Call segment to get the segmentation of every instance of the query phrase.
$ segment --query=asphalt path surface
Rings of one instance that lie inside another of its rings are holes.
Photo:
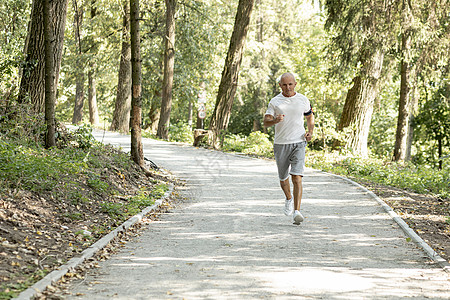
[[[294,225],[291,218],[283,214],[284,199],[279,184],[274,161],[250,158],[179,144],[143,139],[145,157],[187,182],[182,192],[187,201],[149,225],[145,231],[109,259],[100,263],[100,267],[89,272],[84,280],[71,283],[69,299],[397,299],[402,298],[425,299],[450,299],[449,275],[429,259],[423,250],[413,243],[376,201],[362,189],[342,179],[308,168],[303,181],[304,192],[301,210],[306,219],[300,226]],[[98,131],[94,133],[98,140],[129,150],[130,136]]]

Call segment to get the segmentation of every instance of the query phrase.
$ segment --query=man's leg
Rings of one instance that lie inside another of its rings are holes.
[[[287,200],[292,199],[292,195],[290,189],[290,187],[289,178],[285,179],[287,180],[281,181],[280,180],[280,185],[285,195],[286,199]]]
[[[302,176],[298,175],[292,175],[293,186],[294,202],[294,210],[300,210],[300,208],[302,197]]]
[[[294,211],[294,204],[290,190],[289,178],[288,178],[285,180],[280,182],[281,187],[284,193],[286,198],[285,203],[284,210],[284,214],[287,216],[291,215]]]

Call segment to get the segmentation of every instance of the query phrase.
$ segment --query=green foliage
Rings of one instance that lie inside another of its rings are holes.
[[[66,213],[65,216],[72,220],[81,220],[83,219],[83,215],[80,213]]]
[[[97,143],[93,135],[92,134],[92,128],[90,125],[84,124],[83,125],[78,127],[73,134],[77,143],[78,143],[78,147],[82,149],[88,149],[92,147],[93,145]]]
[[[245,138],[243,135],[235,134],[229,134],[225,137],[221,150],[225,151],[234,152],[243,152],[243,151],[245,147]]]
[[[64,151],[54,148],[47,151],[38,146],[29,146],[18,144],[15,142],[6,140],[0,140],[0,180],[4,181],[10,188],[15,188],[19,187],[34,191],[50,191],[59,183],[61,174],[72,176],[79,174],[84,165],[82,158],[83,153],[75,149],[70,149],[73,151]]]
[[[336,131],[337,126],[336,121],[333,115],[329,112],[325,110],[315,109],[315,125],[314,134],[315,138],[309,143],[312,149],[318,150],[323,149],[329,149],[332,147],[334,140],[342,140],[342,134]]]
[[[24,282],[12,284],[8,284],[0,283],[0,299],[9,299],[18,297],[21,291],[25,290],[27,288],[32,285],[40,279],[47,275],[50,271],[47,269],[39,269],[38,271],[32,272]],[[25,270],[22,272],[26,272],[29,270]],[[19,276],[19,273],[14,275]]]
[[[426,97],[420,107],[420,112],[414,120],[415,134],[415,140],[419,143],[420,147],[413,159],[418,163],[425,164],[436,167],[443,156],[450,154],[450,88],[449,79],[447,78],[438,84],[434,84],[435,88],[428,92],[432,97]],[[439,157],[439,144],[442,151],[441,157]]]
[[[10,139],[16,140],[23,144],[28,143],[37,143],[41,142],[44,143],[44,139],[46,128],[44,121],[44,116],[39,114],[35,114],[31,109],[27,103],[19,104],[12,100],[7,106],[3,106],[1,101],[0,104],[0,136]]]
[[[258,131],[257,132],[253,132],[247,137],[240,135],[229,134],[225,137],[222,149],[224,151],[236,152],[253,155],[260,156],[269,157],[273,157],[273,144],[269,139],[268,135]]]
[[[420,193],[433,194],[439,197],[446,198],[450,198],[450,163],[447,162],[446,167],[439,171],[425,166],[417,166],[413,164],[403,164],[392,162],[386,162],[385,160],[372,158],[366,159],[355,157],[349,157],[341,155],[337,153],[309,152],[307,161],[311,167],[322,170],[341,175],[358,178],[385,185],[392,186]]]
[[[30,13],[31,5],[31,1],[23,0],[2,0],[0,3],[0,97],[0,104],[3,100],[7,100],[18,91],[19,79],[19,67],[23,67],[25,73],[27,66],[23,65],[23,52],[27,31],[27,25]]]
[[[113,217],[117,217],[122,215],[123,214],[122,209],[123,205],[121,203],[105,202],[101,204],[100,203],[101,211],[102,211]]]
[[[126,203],[105,202],[100,205],[101,210],[111,216],[119,219],[124,220],[138,213],[143,209],[154,204],[156,199],[161,198],[168,189],[168,186],[165,184],[160,184],[155,186],[152,190],[141,190],[134,196],[128,199]]]
[[[109,184],[101,179],[97,174],[89,173],[88,174],[87,183],[89,187],[90,187],[96,192],[101,194],[105,194],[110,193],[110,188]]]
[[[192,128],[187,123],[180,121],[178,123],[174,124],[171,123],[169,127],[169,139],[170,141],[183,142],[192,144],[194,140]]]

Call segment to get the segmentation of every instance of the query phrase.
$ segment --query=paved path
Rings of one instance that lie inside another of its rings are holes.
[[[151,223],[143,234],[128,244],[109,260],[100,263],[100,268],[91,271],[83,282],[72,284],[70,292],[83,295],[68,297],[75,299],[380,299],[416,298],[448,299],[450,295],[449,275],[441,269],[433,265],[422,250],[412,243],[397,225],[372,198],[359,188],[339,178],[309,169],[304,179],[304,197],[301,210],[307,219],[299,226],[293,225],[291,219],[282,213],[284,201],[278,183],[274,162],[249,158],[176,144],[150,140],[144,140],[145,156],[188,182],[183,193],[190,201],[162,216],[161,220]],[[130,137],[111,133],[96,133],[98,139],[127,149]]]

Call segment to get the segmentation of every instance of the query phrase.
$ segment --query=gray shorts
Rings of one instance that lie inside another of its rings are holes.
[[[280,181],[283,181],[289,178],[289,174],[294,175],[298,175],[303,176],[305,161],[305,150],[307,142],[299,142],[292,144],[274,144],[274,154],[278,170],[278,173]]]

